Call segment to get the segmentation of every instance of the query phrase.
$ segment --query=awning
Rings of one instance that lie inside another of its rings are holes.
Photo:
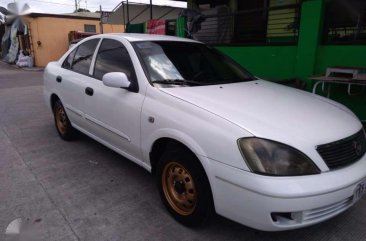
[[[174,7],[170,6],[156,5],[133,3],[129,1],[127,6],[127,1],[122,1],[113,11],[108,18],[107,23],[114,24],[122,24],[127,25],[127,23],[136,24],[143,23],[150,19],[162,19],[167,20],[176,19],[184,8]]]

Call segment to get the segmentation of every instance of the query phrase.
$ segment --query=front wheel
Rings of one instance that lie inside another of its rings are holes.
[[[165,206],[174,218],[181,223],[187,226],[197,226],[201,224],[209,217],[212,212],[212,199],[210,186],[206,175],[198,160],[193,154],[185,150],[177,150],[164,153],[159,162],[157,169],[157,178],[158,186],[161,198]]]

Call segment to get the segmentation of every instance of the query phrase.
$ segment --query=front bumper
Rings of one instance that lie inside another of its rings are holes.
[[[366,179],[366,155],[360,161],[348,167],[338,170],[316,175],[293,177],[274,177],[258,175],[232,167],[210,159],[211,172],[210,178],[213,194],[216,212],[221,215],[242,224],[259,230],[268,231],[277,231],[294,229],[304,227],[324,221],[335,216],[351,207],[355,202],[353,196],[358,184]]]

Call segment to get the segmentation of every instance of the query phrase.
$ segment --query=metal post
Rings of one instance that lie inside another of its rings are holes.
[[[102,35],[104,33],[103,28],[103,16],[102,7],[100,4],[100,31]]]
[[[150,19],[153,19],[153,10],[152,7],[153,9],[152,0],[150,0]]]
[[[126,22],[125,15],[124,2],[122,2],[123,17],[123,20],[124,30],[126,33]]]
[[[130,22],[129,17],[129,1],[128,0],[126,1],[127,3],[127,24],[129,24],[129,20]]]
[[[77,0],[75,0],[75,11],[76,13],[78,9],[78,5]]]

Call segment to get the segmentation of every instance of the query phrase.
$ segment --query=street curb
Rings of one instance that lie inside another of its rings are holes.
[[[3,63],[5,66],[5,64],[15,69],[26,71],[33,72],[40,72],[44,70],[44,68],[33,67],[29,68],[31,67],[21,67],[17,66],[14,64],[10,64],[2,60],[1,59],[0,63]]]

